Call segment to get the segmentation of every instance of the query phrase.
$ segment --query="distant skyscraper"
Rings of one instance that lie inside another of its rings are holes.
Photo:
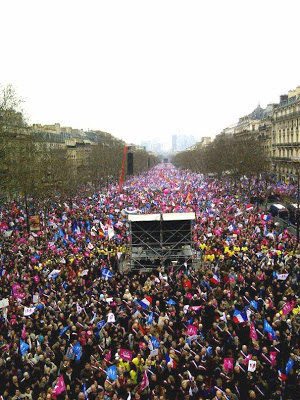
[[[172,152],[177,151],[183,151],[188,148],[192,146],[196,143],[196,139],[192,136],[182,135],[173,135],[172,138]]]
[[[178,151],[177,150],[177,135],[172,135],[172,152]]]

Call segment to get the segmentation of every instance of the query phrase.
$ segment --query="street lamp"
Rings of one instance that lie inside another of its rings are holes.
[[[297,237],[297,246],[299,243],[299,191],[300,193],[299,186],[299,167],[297,167],[297,202],[296,219]],[[300,161],[300,157],[298,156],[296,157],[292,157],[292,161],[299,166]]]

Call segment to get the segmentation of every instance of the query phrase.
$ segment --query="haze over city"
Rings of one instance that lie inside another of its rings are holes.
[[[25,2],[15,1],[1,3],[2,22],[0,27],[3,61],[0,66],[2,84],[12,83],[20,96],[25,100],[24,107],[31,123],[52,124],[58,122],[62,125],[82,129],[98,129],[108,132],[126,141],[139,144],[146,140],[160,141],[163,149],[171,148],[172,134],[192,136],[198,139],[204,136],[213,137],[240,117],[249,113],[260,103],[263,107],[278,101],[280,95],[299,85],[298,25],[296,19],[300,9],[299,1],[290,1],[283,9],[281,1],[223,1],[207,2],[153,1],[149,3],[138,1],[116,1],[112,2],[96,1],[60,1],[44,2],[29,0]]]

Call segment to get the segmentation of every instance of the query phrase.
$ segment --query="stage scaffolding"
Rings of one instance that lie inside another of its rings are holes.
[[[142,268],[149,269],[154,269],[159,267],[163,267],[168,270],[173,266],[176,268],[185,265],[192,265],[193,260],[192,237],[192,224],[195,219],[195,213],[192,212],[188,213],[170,213],[156,214],[134,215],[128,215],[128,220],[130,224],[131,243],[129,263],[131,269],[138,269]]]

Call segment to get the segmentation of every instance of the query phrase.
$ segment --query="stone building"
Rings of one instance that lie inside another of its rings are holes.
[[[300,85],[294,90],[290,90],[287,95],[280,95],[280,102],[273,115],[272,122],[271,149],[271,157],[273,164],[273,170],[282,181],[296,180],[297,170],[300,166],[300,164],[292,161],[300,156],[300,137],[299,133],[300,117]]]
[[[238,122],[224,129],[220,134],[231,135],[237,135],[241,137],[245,137],[253,135],[260,141],[270,162],[270,172],[276,175],[278,179],[284,182],[294,181],[297,177],[297,171],[300,170],[300,137],[299,133],[300,117],[300,85],[294,90],[290,90],[287,94],[281,95],[279,103],[271,103],[264,109],[259,105],[249,114],[240,118]]]

